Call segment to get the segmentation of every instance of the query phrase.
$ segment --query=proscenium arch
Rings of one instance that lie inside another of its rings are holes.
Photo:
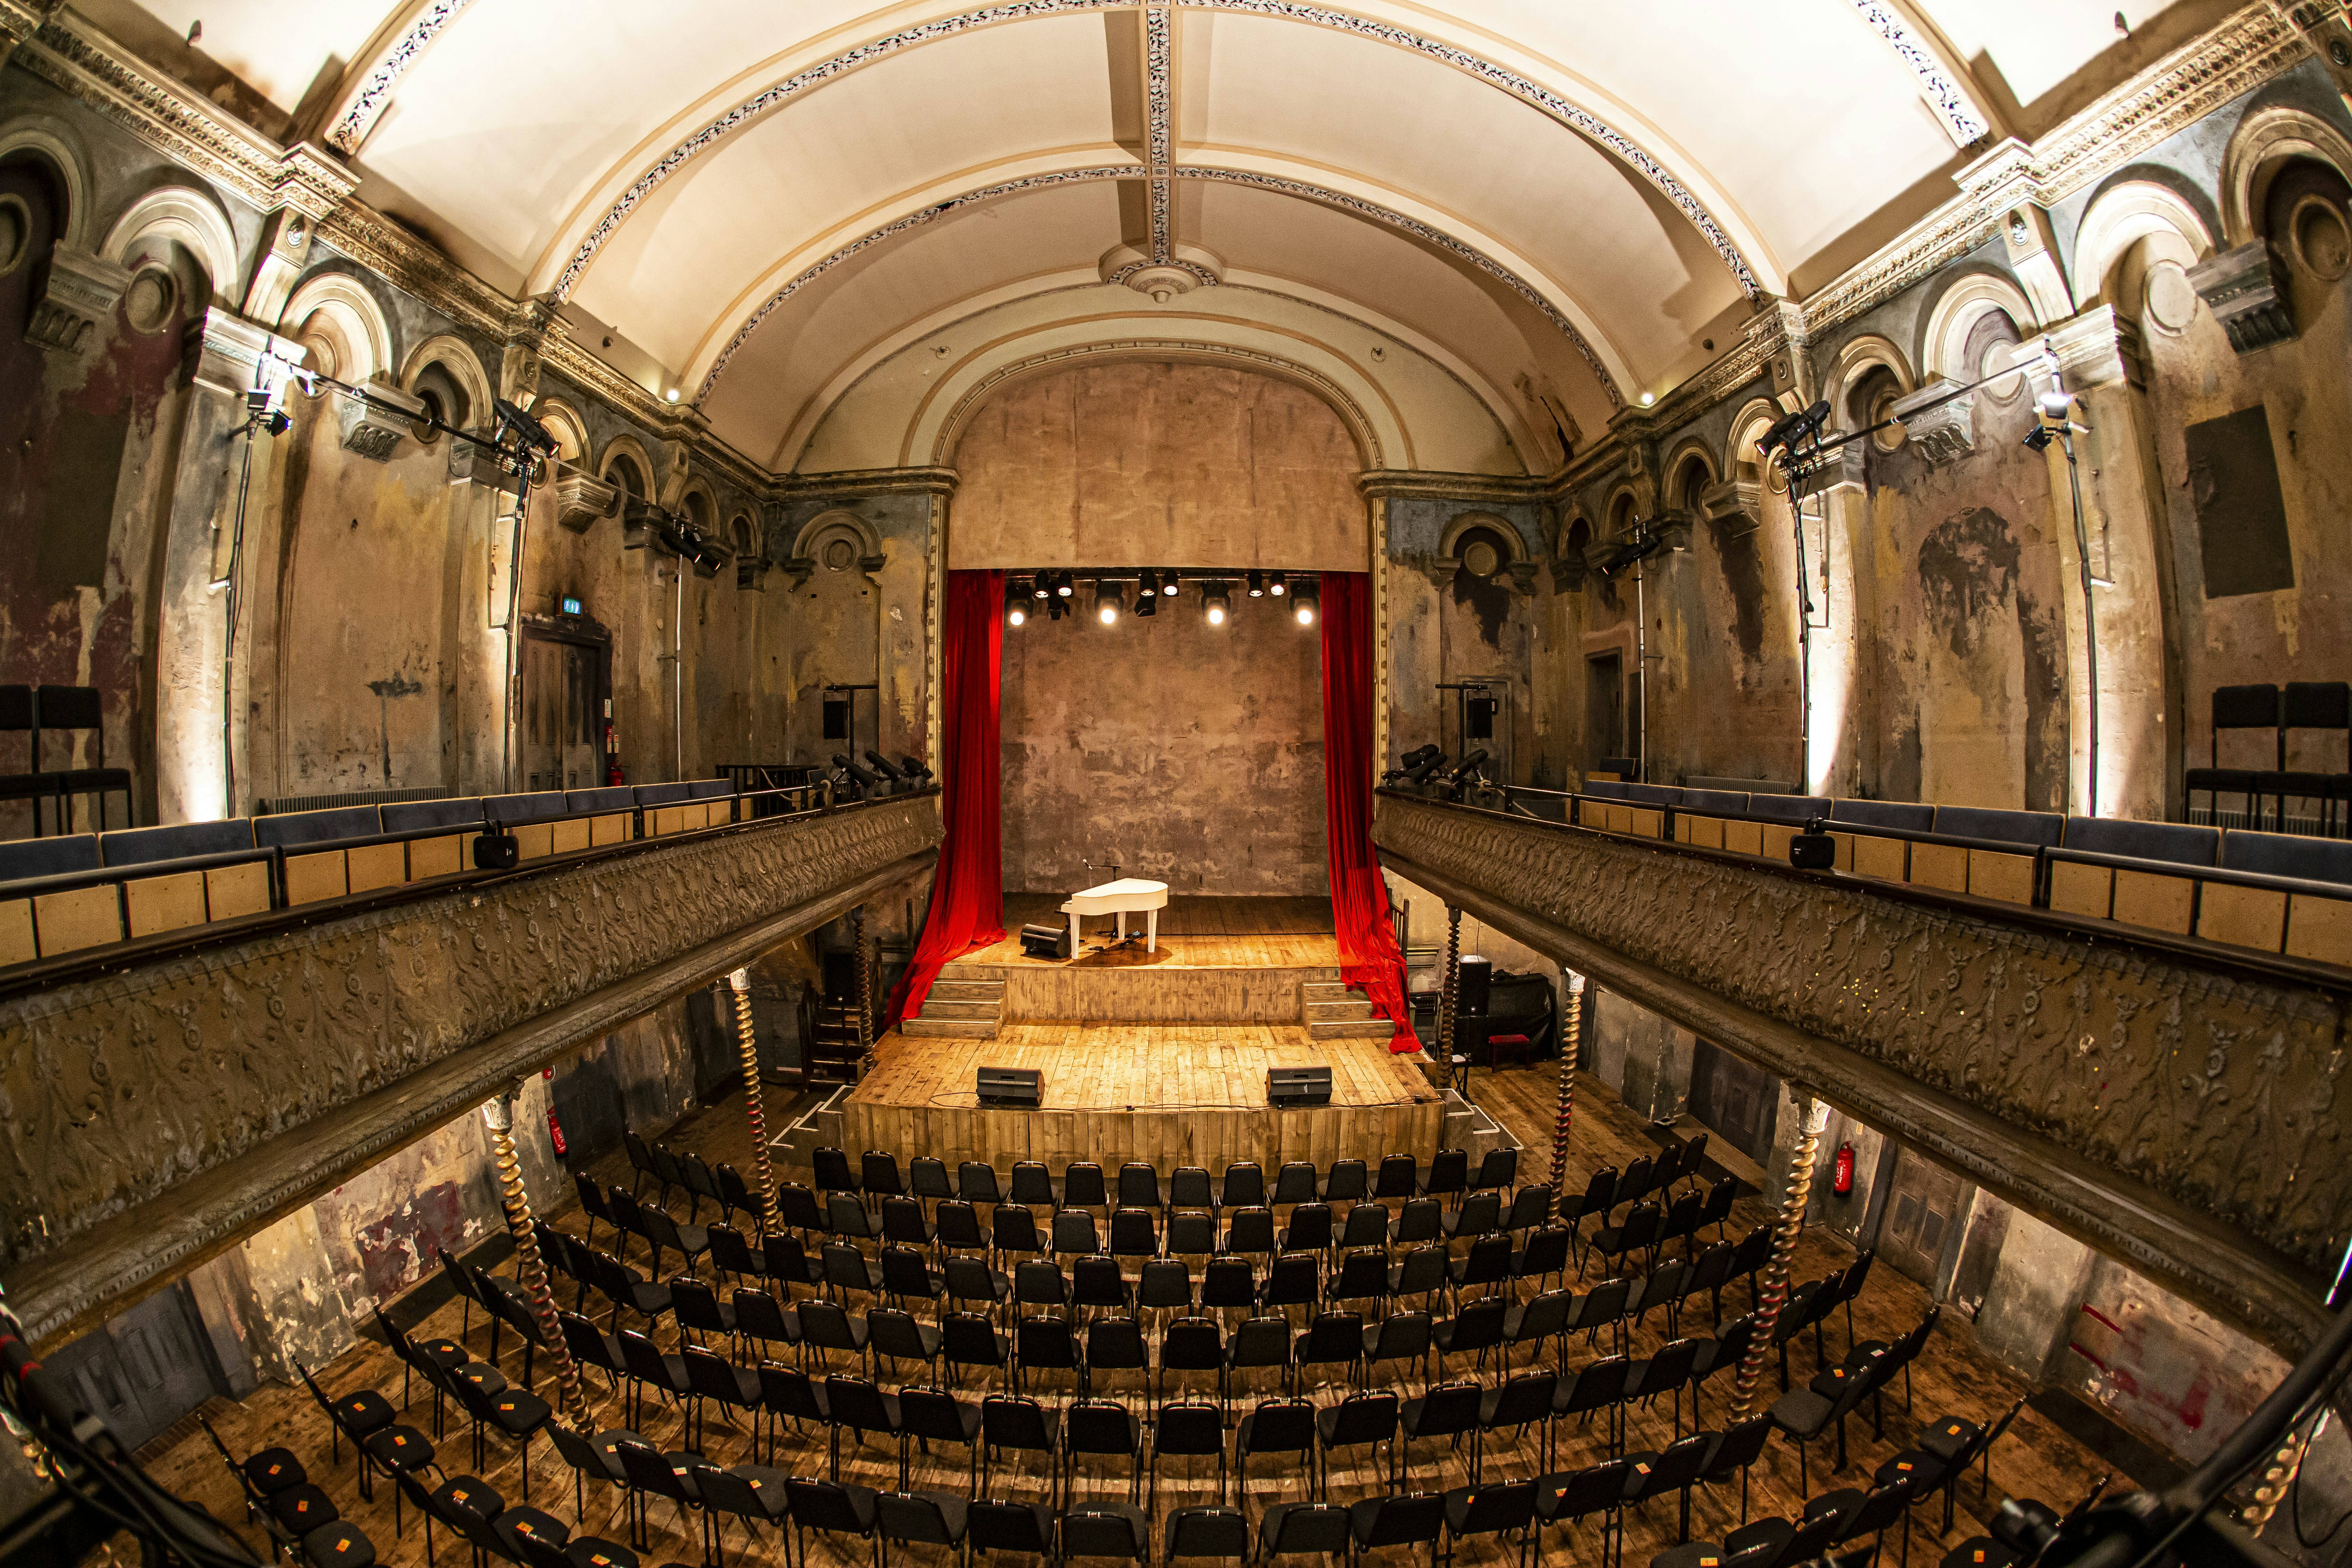
[[[1657,190],[1699,234],[1750,300],[1786,290],[1787,279],[1776,264],[1754,260],[1769,253],[1759,233],[1735,216],[1738,205],[1695,168],[1678,167],[1557,89],[1537,82],[1456,42],[1299,0],[1184,0],[1184,8],[1237,11],[1346,32],[1405,50],[1466,74],[1535,108],[1564,131],[1593,143]],[[1097,11],[1140,9],[1137,0],[1010,0],[1004,4],[924,21],[875,36],[834,55],[807,64],[721,110],[714,99],[698,124],[597,209],[593,196],[574,214],[553,244],[531,271],[528,292],[568,300],[609,239],[671,175],[767,113],[853,71],[898,52],[987,27],[1047,16]],[[359,126],[344,152],[354,152],[380,105]],[[1672,147],[1672,139],[1646,125],[1648,143]],[[347,108],[330,138],[343,136],[353,122]],[[609,192],[625,165],[617,165],[596,186]],[[428,32],[397,65],[393,79],[431,37]],[[1640,120],[1626,105],[1616,105],[1628,123]],[[1692,186],[1705,186],[1710,198],[1703,202]],[[443,0],[452,12],[466,0]],[[671,122],[695,122],[683,113]]]
[[[1328,376],[1298,362],[1255,348],[1177,340],[1141,342],[1121,336],[1108,341],[1071,345],[1006,360],[977,372],[992,357],[984,351],[969,357],[957,370],[973,378],[933,422],[926,416],[957,375],[952,372],[918,410],[907,434],[903,461],[911,462],[927,425],[933,430],[928,447],[931,465],[949,466],[972,416],[991,398],[1017,381],[1088,363],[1170,362],[1211,364],[1255,373],[1298,385],[1331,407],[1349,434],[1363,469],[1386,468],[1386,449],[1365,405]],[[1404,441],[1401,419],[1391,407],[1384,411],[1394,425],[1393,439]]]
[[[708,398],[734,355],[766,320],[791,295],[824,272],[892,237],[936,220],[950,211],[1005,196],[1068,184],[1139,179],[1141,172],[1130,165],[1097,165],[1038,173],[985,185],[941,199],[923,199],[908,212],[842,244],[778,282],[772,281],[793,265],[790,258],[772,268],[727,308],[729,315],[768,290],[722,343],[723,317],[697,349],[684,379],[697,384],[696,404]],[[1324,186],[1255,171],[1186,166],[1174,171],[1175,177],[1227,182],[1311,200],[1391,227],[1441,248],[1495,278],[1544,314],[1578,352],[1612,407],[1625,406],[1619,376],[1633,379],[1621,354],[1612,368],[1559,303],[1485,250],[1419,219],[1364,198]],[[1559,294],[1588,319],[1591,314],[1563,288]]]

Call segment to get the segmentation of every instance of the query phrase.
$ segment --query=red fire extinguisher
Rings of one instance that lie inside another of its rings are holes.
[[[1854,1155],[1852,1144],[1848,1142],[1841,1144],[1833,1162],[1833,1191],[1840,1195],[1851,1194],[1853,1187]]]
[[[559,1157],[563,1157],[568,1153],[566,1139],[560,1124],[551,1094],[546,1112],[553,1152]],[[551,1081],[551,1067],[542,1069],[543,1080]]]

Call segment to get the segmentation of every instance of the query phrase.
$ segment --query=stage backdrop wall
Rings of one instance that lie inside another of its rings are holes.
[[[1003,880],[1006,891],[1067,892],[1108,878],[1087,873],[1081,861],[1118,859],[1125,874],[1166,880],[1177,895],[1322,896],[1328,893],[1318,637],[1263,600],[1255,610],[1236,595],[1234,616],[1223,628],[1206,626],[1190,584],[1171,612],[1105,628],[1088,616],[1005,630],[1002,697]]]

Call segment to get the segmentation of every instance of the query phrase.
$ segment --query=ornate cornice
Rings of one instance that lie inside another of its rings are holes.
[[[2137,941],[2126,928],[2082,929],[2047,913],[1521,819],[1382,794],[1373,838],[1399,873],[1766,1070],[1804,1085],[2294,1355],[2326,1316],[2319,1300],[2340,1255],[2352,1184],[2335,1096],[2352,990],[2179,942]]]
[[[111,1310],[468,1109],[495,1089],[923,868],[942,836],[935,795],[923,795],[630,846],[340,914],[325,905],[309,921],[146,959],[119,958],[0,999],[0,1082],[15,1112],[0,1125],[0,1240],[12,1302],[36,1341]]]
[[[1441,471],[1381,469],[1361,472],[1355,480],[1360,494],[1370,500],[1400,499],[1479,502],[1488,504],[1543,504],[1554,500],[1554,485],[1543,477],[1519,477]]]
[[[917,468],[847,470],[787,477],[774,489],[775,500],[787,502],[810,497],[858,498],[889,494],[952,495],[960,481],[959,470],[949,467]]]

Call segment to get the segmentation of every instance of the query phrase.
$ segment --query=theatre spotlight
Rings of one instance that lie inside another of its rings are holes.
[[[1156,616],[1160,600],[1156,597],[1139,597],[1135,607],[1135,614],[1138,618],[1150,617]]]
[[[1024,625],[1027,618],[1026,606],[1022,594],[1016,589],[1008,591],[1006,601],[1006,617],[1008,625],[1017,627]]]
[[[1265,590],[1264,574],[1254,569],[1247,574],[1246,582],[1247,595],[1252,598],[1263,597]]]
[[[1319,608],[1319,584],[1315,578],[1305,578],[1300,581],[1294,597],[1295,617],[1301,626],[1309,626],[1315,623]]]
[[[1058,622],[1066,613],[1064,601],[1059,596],[1049,600],[1047,606],[1050,622]]]
[[[1213,581],[1205,584],[1203,593],[1205,619],[1211,626],[1223,626],[1229,616],[1229,590],[1226,584]]]
[[[1280,572],[1270,574],[1268,589],[1271,595],[1276,597],[1285,596],[1286,590],[1286,577]]]
[[[1096,614],[1102,625],[1108,626],[1115,624],[1121,607],[1121,590],[1117,583],[1105,579],[1097,579],[1096,595]]]
[[[1060,574],[1055,591],[1060,597],[1068,598],[1073,596],[1075,589],[1073,574],[1066,570]]]
[[[1148,569],[1140,574],[1138,590],[1139,611],[1142,603],[1156,598],[1158,592],[1156,574]]]
[[[1052,596],[1049,574],[1040,574],[1032,580],[1031,591],[1034,599],[1045,600]]]
[[[1164,595],[1171,598],[1177,596],[1179,592],[1179,574],[1173,571],[1166,571],[1161,574],[1161,592]]]

